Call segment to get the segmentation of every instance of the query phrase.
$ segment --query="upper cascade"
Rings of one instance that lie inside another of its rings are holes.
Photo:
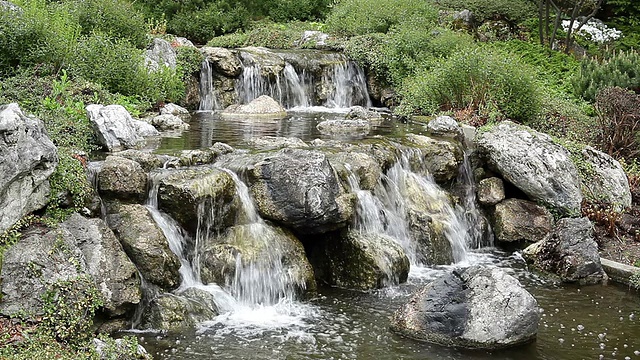
[[[357,105],[371,107],[371,102],[367,88],[366,76],[362,68],[341,53],[315,50],[273,50],[264,48],[248,47],[226,53],[227,59],[219,56],[208,55],[201,69],[200,110],[218,110],[233,104],[245,104],[262,95],[269,95],[287,109],[298,107],[323,106],[333,108],[346,108]],[[228,71],[230,62],[240,67],[240,71]],[[204,55],[213,53],[212,48],[208,48]],[[230,61],[227,57],[232,57],[240,61]]]

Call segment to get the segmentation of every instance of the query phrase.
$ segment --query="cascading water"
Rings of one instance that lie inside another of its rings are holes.
[[[100,209],[100,217],[104,219],[107,212],[105,203],[99,195],[98,186],[98,175],[102,168],[104,161],[94,161],[92,162],[88,162],[87,167],[87,180],[92,186],[97,196],[97,200],[99,201]]]
[[[356,105],[371,107],[371,102],[367,88],[366,76],[362,68],[341,53],[305,50],[291,52],[253,48],[239,50],[239,56],[243,69],[241,74],[235,81],[235,90],[238,103],[245,104],[262,95],[268,95],[288,109],[321,106],[333,108],[346,108]],[[210,63],[205,61],[201,69],[200,104],[199,110],[216,110],[220,108],[219,94],[215,88]]]
[[[467,244],[470,249],[478,249],[484,247],[493,247],[494,236],[488,221],[484,217],[479,208],[477,203],[475,182],[473,178],[473,172],[468,152],[465,152],[463,163],[460,168],[457,182],[462,188],[462,203],[455,208],[458,215],[465,223],[468,233]]]

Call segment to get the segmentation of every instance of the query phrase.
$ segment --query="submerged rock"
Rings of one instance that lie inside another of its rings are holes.
[[[582,184],[585,197],[594,201],[610,204],[615,211],[621,211],[631,206],[632,200],[629,184],[626,174],[620,163],[612,157],[589,146],[582,150],[581,154],[587,165],[588,173],[581,175]]]
[[[283,118],[287,116],[286,110],[276,101],[272,98],[266,95],[263,95],[246,104],[240,105],[238,104],[227,107],[220,115],[224,117],[258,117],[279,118]]]
[[[548,271],[556,274],[565,282],[577,282],[581,284],[595,284],[606,280],[607,276],[602,267],[598,250],[598,246],[595,240],[593,226],[588,218],[565,218],[559,220],[552,232],[543,240],[528,247],[523,253],[525,259],[544,271]]]
[[[187,230],[195,234],[198,224],[202,225],[201,230],[220,229],[234,225],[237,211],[236,188],[233,178],[227,173],[218,169],[207,167],[192,167],[173,171],[160,181],[158,197],[160,209],[170,215]]]
[[[314,250],[312,260],[317,271],[318,278],[330,285],[348,289],[363,290],[376,289],[405,282],[408,276],[409,268],[409,260],[402,247],[391,238],[382,234],[362,233],[351,231],[339,236],[329,238],[318,245]]]
[[[277,227],[261,223],[254,223],[243,225],[237,225],[226,230],[224,234],[206,245],[201,257],[201,272],[202,280],[206,283],[228,284],[236,291],[235,295],[245,298],[252,294],[269,297],[267,298],[251,298],[256,303],[267,303],[279,297],[286,291],[292,291],[298,294],[313,293],[317,290],[313,269],[306,257],[304,248],[298,239],[289,232]],[[261,277],[260,281],[254,277],[258,272]]]
[[[82,253],[87,272],[94,281],[97,289],[101,292],[104,303],[103,307],[112,316],[131,314],[141,299],[140,280],[138,276],[136,267],[127,256],[117,238],[102,219],[88,219],[78,214],[74,214],[61,225],[75,238],[76,244]]]
[[[332,167],[324,154],[319,152],[302,149],[282,149],[271,156],[255,164],[249,174],[251,184],[250,188],[258,210],[263,217],[280,223],[300,233],[321,233],[341,228],[345,226],[353,213],[355,198],[353,194],[346,194],[342,188]]]
[[[537,132],[527,127],[514,124],[509,121],[505,121],[478,135],[476,141],[479,151],[491,167],[501,174],[508,181],[524,192],[532,200],[546,204],[556,209],[563,214],[579,214],[582,200],[578,171],[573,163],[567,150],[555,143],[548,135]]]
[[[399,334],[412,338],[442,345],[484,349],[497,349],[515,346],[534,340],[537,334],[539,317],[538,305],[534,297],[522,287],[518,280],[499,268],[484,268],[477,265],[469,268],[444,275],[426,286],[415,294],[408,303],[395,312],[391,321],[391,329]]]
[[[257,138],[252,138],[249,142],[251,145],[258,148],[267,150],[285,148],[308,148],[309,146],[302,140],[298,138],[294,137],[288,137],[266,136],[262,136]]]
[[[171,251],[168,241],[146,207],[138,204],[126,205],[116,205],[112,204],[109,209],[109,213],[106,218],[107,223],[121,243],[130,259],[134,262],[145,280],[167,291],[177,288],[180,284],[181,279],[179,271],[181,264],[177,256]]]
[[[119,156],[108,156],[102,166],[98,176],[98,189],[101,195],[107,199],[116,199],[131,202],[138,202],[146,199],[147,178],[147,174],[138,162]]]
[[[371,128],[369,121],[361,119],[344,119],[340,120],[326,120],[321,122],[317,125],[317,129],[323,134],[328,135],[357,136],[362,136],[366,135],[370,132]]]
[[[553,216],[547,209],[530,201],[517,199],[506,199],[495,206],[493,217],[493,226],[497,240],[504,242],[515,242],[519,241],[528,242],[536,242],[543,239],[552,230],[553,224]]]
[[[50,188],[48,179],[53,173],[58,163],[57,149],[47,135],[43,124],[40,120],[24,115],[18,104],[12,103],[0,107],[0,233],[7,229],[24,216],[42,208],[47,204]]]

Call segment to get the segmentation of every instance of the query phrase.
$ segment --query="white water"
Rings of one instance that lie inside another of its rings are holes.
[[[262,95],[267,95],[275,99],[287,109],[320,106],[331,108],[346,108],[356,105],[370,107],[371,103],[367,89],[366,77],[362,68],[339,53],[315,52],[279,52],[271,50],[263,53],[240,51],[240,59],[243,65],[243,71],[235,83],[235,90],[239,104],[245,104]],[[205,61],[201,68],[200,110],[220,110],[219,92],[214,88],[212,73],[209,62]],[[312,71],[311,68],[315,68],[320,71]]]

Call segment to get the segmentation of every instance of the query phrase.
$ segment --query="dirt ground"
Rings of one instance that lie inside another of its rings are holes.
[[[626,264],[631,265],[640,266],[640,205],[634,204],[632,208],[621,216],[605,221],[596,222],[596,238],[599,245],[601,257]]]

